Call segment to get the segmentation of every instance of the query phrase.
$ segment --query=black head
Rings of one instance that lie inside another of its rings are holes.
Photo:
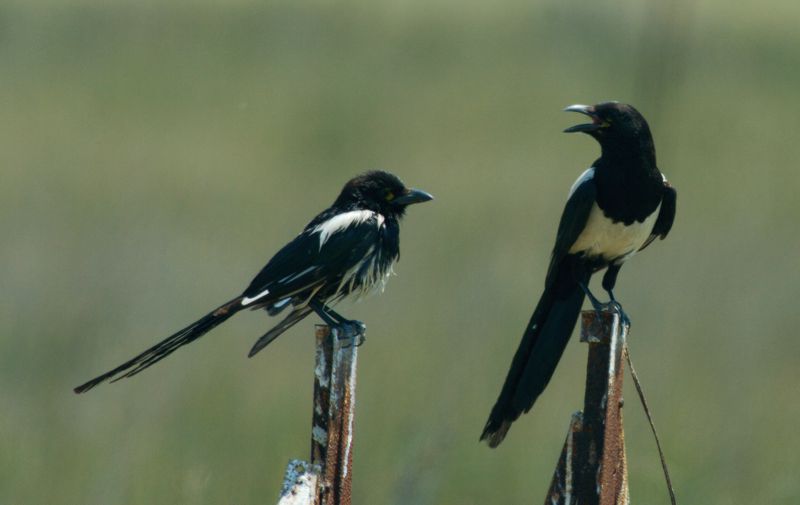
[[[605,148],[613,145],[628,146],[645,143],[653,144],[648,125],[643,116],[631,105],[617,102],[604,102],[593,106],[581,105],[572,105],[564,109],[565,111],[578,112],[589,116],[593,122],[573,126],[564,130],[566,132],[582,132],[591,135]]]
[[[432,200],[433,196],[424,191],[406,187],[399,178],[392,174],[384,171],[370,171],[355,177],[346,183],[334,205],[338,207],[346,208],[353,207],[372,210],[387,216],[402,216],[407,206],[416,203],[420,203]]]

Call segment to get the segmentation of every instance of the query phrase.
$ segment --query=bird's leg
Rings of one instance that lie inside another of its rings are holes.
[[[603,310],[607,308],[607,304],[600,302],[591,292],[588,287],[584,282],[578,281],[578,284],[584,292],[589,299],[595,311],[598,313],[602,312]]]
[[[621,304],[617,301],[613,293],[613,289],[615,285],[617,276],[622,265],[612,264],[607,267],[608,268],[603,278],[602,284],[604,289],[608,292],[610,299],[608,306],[612,307],[620,317],[621,321],[625,326],[630,327],[631,323],[630,319],[623,309]]]
[[[320,317],[323,321],[334,329],[339,340],[349,340],[353,342],[351,345],[362,346],[366,339],[365,335],[366,327],[362,322],[355,320],[349,320],[340,315],[332,309],[316,299],[312,299],[308,304]],[[343,347],[349,347],[349,344]]]
[[[332,327],[339,327],[342,321],[334,318],[330,313],[330,309],[316,299],[309,300],[309,305],[326,324]]]
[[[607,305],[613,308],[617,313],[620,317],[621,322],[626,326],[629,327],[631,326],[631,320],[623,309],[621,304],[616,299],[611,288],[607,290],[610,297],[610,301]]]

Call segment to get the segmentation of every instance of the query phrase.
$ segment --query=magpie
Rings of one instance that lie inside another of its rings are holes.
[[[365,327],[361,322],[346,319],[332,310],[331,305],[350,295],[360,297],[377,289],[382,290],[399,256],[399,222],[409,205],[433,200],[432,196],[425,191],[407,188],[396,175],[381,171],[369,171],[348,181],[332,205],[312,219],[300,234],[278,251],[255,277],[242,294],[216,308],[206,315],[117,367],[75,388],[75,393],[82,393],[107,380],[115,381],[135,375],[163,359],[179,348],[194,341],[244,309],[264,309],[273,317],[291,306],[291,310],[282,321],[256,341],[249,353],[251,357],[289,328],[313,312],[338,332],[339,339],[363,339]]]
[[[673,224],[676,208],[676,192],[657,167],[654,144],[647,122],[633,106],[617,102],[605,102],[593,106],[571,105],[564,110],[588,115],[591,122],[570,127],[563,131],[587,133],[601,145],[601,156],[572,185],[560,220],[542,295],[525,330],[498,398],[480,437],[494,448],[502,442],[512,424],[521,414],[529,411],[550,380],[576,323],[585,296],[589,298],[595,310],[612,309],[618,313],[625,325],[631,322],[612,293],[622,264],[658,237],[665,238]],[[601,286],[608,292],[611,301],[603,305],[588,289],[591,274],[605,268]]]

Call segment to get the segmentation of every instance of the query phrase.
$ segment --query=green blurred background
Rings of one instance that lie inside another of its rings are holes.
[[[339,308],[369,325],[369,341],[361,348],[355,450],[355,502],[359,504],[441,504],[540,503],[544,498],[571,413],[581,406],[586,348],[573,341],[548,391],[494,452],[476,441],[541,287],[560,211],[570,184],[599,153],[591,138],[559,133],[577,118],[559,111],[570,103],[618,99],[635,104],[652,124],[661,168],[679,190],[678,218],[670,235],[623,268],[618,293],[634,322],[630,343],[661,432],[681,503],[797,503],[800,498],[797,308],[798,252],[798,90],[800,86],[800,3],[790,0],[733,3],[726,1],[344,1],[271,2],[37,1],[5,0],[0,7],[0,266],[0,504],[274,504],[288,458],[308,456],[314,343],[311,320],[291,331],[253,361],[244,356],[255,338],[274,322],[261,313],[246,313],[142,375],[77,397],[70,388],[137,353],[240,291],[274,251],[331,201],[350,175],[379,166],[436,195],[435,202],[411,209],[404,223],[401,260],[384,296]],[[657,456],[640,407],[628,382],[626,418],[633,503],[668,503]]]

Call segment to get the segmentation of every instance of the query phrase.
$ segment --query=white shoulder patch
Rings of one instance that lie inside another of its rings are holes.
[[[241,306],[245,306],[255,301],[260,299],[265,296],[269,294],[269,290],[264,290],[264,291],[260,293],[254,297],[250,298],[251,297],[244,297],[241,302]]]
[[[595,167],[590,167],[581,174],[571,187],[567,198],[571,197],[578,187],[585,182],[589,180],[593,179],[594,175]]]
[[[318,225],[311,232],[319,233],[320,245],[320,249],[334,233],[344,230],[353,225],[362,223],[375,216],[378,228],[383,225],[384,219],[380,214],[369,210],[356,210],[337,215]]]

